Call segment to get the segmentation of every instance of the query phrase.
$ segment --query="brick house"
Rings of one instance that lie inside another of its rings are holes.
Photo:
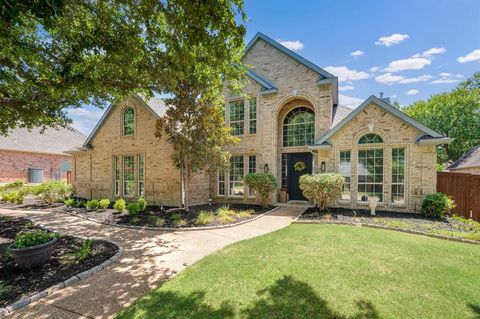
[[[242,60],[252,68],[247,73],[249,81],[240,96],[224,91],[226,123],[240,139],[240,143],[228,149],[232,154],[230,171],[212,176],[197,173],[191,186],[192,203],[206,203],[208,199],[250,202],[256,201],[255,196],[243,183],[243,176],[250,172],[271,172],[276,176],[279,186],[272,200],[304,201],[298,184],[299,176],[306,173],[341,172],[346,180],[342,196],[337,205],[349,207],[365,207],[370,199],[377,199],[382,210],[418,211],[423,195],[436,191],[436,145],[449,143],[450,139],[439,134],[417,122],[392,106],[385,100],[371,96],[354,110],[338,105],[338,78],[259,32],[247,46]],[[110,106],[83,146],[73,153],[75,157],[74,179],[79,195],[87,198],[146,197],[149,202],[178,204],[181,197],[179,172],[170,163],[171,145],[154,137],[156,119],[164,114],[165,106],[161,100],[153,99],[146,101],[138,95],[119,103]]]
[[[0,137],[0,183],[11,182],[17,180],[22,180],[26,182],[41,182],[51,180],[66,180],[67,176],[67,171],[71,170],[72,162],[72,156],[64,152],[84,143],[86,136],[79,132],[73,129],[57,128],[49,128],[43,134],[39,128],[35,128],[30,131],[23,128],[18,128],[10,131],[8,135]]]

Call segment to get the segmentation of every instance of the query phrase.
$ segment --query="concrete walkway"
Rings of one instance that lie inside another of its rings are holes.
[[[301,211],[301,208],[282,207],[277,210],[252,222],[230,228],[195,231],[162,232],[158,231],[128,229],[103,225],[68,215],[56,213],[17,211],[0,209],[0,215],[22,216],[41,223],[47,227],[64,234],[110,239],[121,244],[124,249],[124,253],[117,263],[98,273],[67,288],[57,291],[49,296],[10,314],[5,318],[34,318],[38,319],[51,318],[110,318],[149,291],[157,287],[176,273],[207,255],[232,243],[265,234],[288,226]]]

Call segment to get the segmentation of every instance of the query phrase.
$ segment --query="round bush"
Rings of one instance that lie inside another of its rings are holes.
[[[277,186],[276,180],[273,174],[269,173],[250,173],[245,176],[244,180],[248,187],[252,189],[259,195],[261,199],[261,203],[264,207],[268,205],[268,198],[270,194],[274,192]]]
[[[422,206],[422,211],[427,217],[441,218],[445,217],[445,215],[455,208],[455,204],[452,198],[440,192],[436,192],[438,193],[434,193],[426,195],[423,201]]]

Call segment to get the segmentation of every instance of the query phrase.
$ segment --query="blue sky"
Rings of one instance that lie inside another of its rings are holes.
[[[480,70],[480,1],[476,0],[356,1],[323,0],[319,1],[271,1],[247,0],[244,5],[248,17],[246,43],[259,31],[276,40],[284,42],[286,46],[333,74],[338,76],[340,81],[340,103],[353,108],[370,95],[383,92],[403,105],[452,89],[456,84]],[[88,107],[75,110],[70,113],[74,122],[74,126],[85,134],[89,134],[104,111]]]

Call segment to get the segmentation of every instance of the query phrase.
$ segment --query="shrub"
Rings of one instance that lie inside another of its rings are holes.
[[[41,184],[39,188],[38,193],[42,194],[42,199],[45,203],[50,204],[58,202],[63,202],[67,198],[71,196],[73,192],[73,186],[66,183],[62,181],[49,181]]]
[[[66,259],[69,261],[73,262],[77,262],[77,263],[87,258],[91,253],[91,249],[92,241],[89,239],[85,239],[87,240],[84,240],[81,247],[77,250],[67,255]]]
[[[456,206],[452,198],[440,192],[436,192],[438,193],[434,193],[426,195],[423,201],[422,206],[422,211],[426,216],[430,217],[439,218],[443,218],[448,213]]]
[[[308,199],[316,201],[320,208],[322,210],[326,209],[328,203],[337,199],[341,196],[342,187],[344,182],[344,178],[341,174],[335,173],[326,173],[322,174],[308,174],[300,176],[300,188],[304,196]]]
[[[98,200],[89,200],[91,201],[87,201],[86,206],[86,207],[88,210],[92,210],[93,211],[98,209],[99,205],[99,204]]]
[[[127,207],[128,214],[132,216],[136,215],[140,211],[139,207],[137,203],[132,202],[128,204]]]
[[[177,213],[173,213],[170,217],[170,222],[175,226],[182,226],[186,224],[187,223],[185,219],[183,219],[181,215]]]
[[[86,201],[82,199],[82,200],[77,201],[77,204],[76,202],[75,207],[80,208],[82,208],[86,206]]]
[[[141,219],[137,216],[131,216],[129,219],[129,223],[133,225],[135,225],[139,223],[140,223]]]
[[[10,202],[15,204],[19,204],[23,203],[25,195],[25,193],[21,191],[16,190],[12,190],[12,191],[3,194],[2,197],[4,201]]]
[[[226,206],[222,206],[221,208],[217,209],[216,214],[217,220],[221,223],[226,223],[233,222],[234,220],[233,216],[237,215],[236,214],[236,212],[232,210],[231,210]]]
[[[178,220],[182,218],[180,214],[176,213],[174,213],[170,216],[170,220],[173,224],[173,220],[174,221]]]
[[[0,192],[7,192],[13,190],[17,190],[23,187],[24,186],[24,182],[20,180],[15,181],[10,183],[8,183],[2,186],[0,186]]]
[[[137,202],[137,203],[139,210],[139,211],[143,212],[147,207],[147,201],[142,197],[140,197]]]
[[[117,199],[115,203],[114,204],[114,208],[117,212],[122,213],[125,208],[126,208],[126,204],[124,200],[122,199]]]
[[[69,198],[69,199],[64,200],[64,204],[68,207],[73,207],[75,204],[75,200],[73,198]]]
[[[0,300],[8,297],[11,292],[12,291],[11,286],[7,285],[3,283],[0,283]]]
[[[107,209],[108,208],[110,204],[110,200],[108,199],[101,199],[99,202],[99,208],[103,210]]]
[[[30,247],[43,244],[59,236],[57,234],[41,230],[36,230],[34,231],[22,232],[17,234],[13,244],[13,248],[17,249]]]
[[[240,218],[247,218],[251,216],[254,211],[252,210],[241,210],[237,212],[237,216]]]
[[[146,219],[148,223],[148,224],[157,226],[161,226],[164,225],[165,221],[164,219],[154,215],[148,215]]]
[[[266,207],[268,204],[268,198],[270,194],[274,192],[277,186],[276,180],[273,174],[269,173],[250,173],[245,176],[244,180],[248,187],[254,190],[260,197],[262,206]]]
[[[213,219],[213,213],[205,210],[201,210],[198,215],[195,221],[195,224],[200,225],[206,225],[212,223]]]

